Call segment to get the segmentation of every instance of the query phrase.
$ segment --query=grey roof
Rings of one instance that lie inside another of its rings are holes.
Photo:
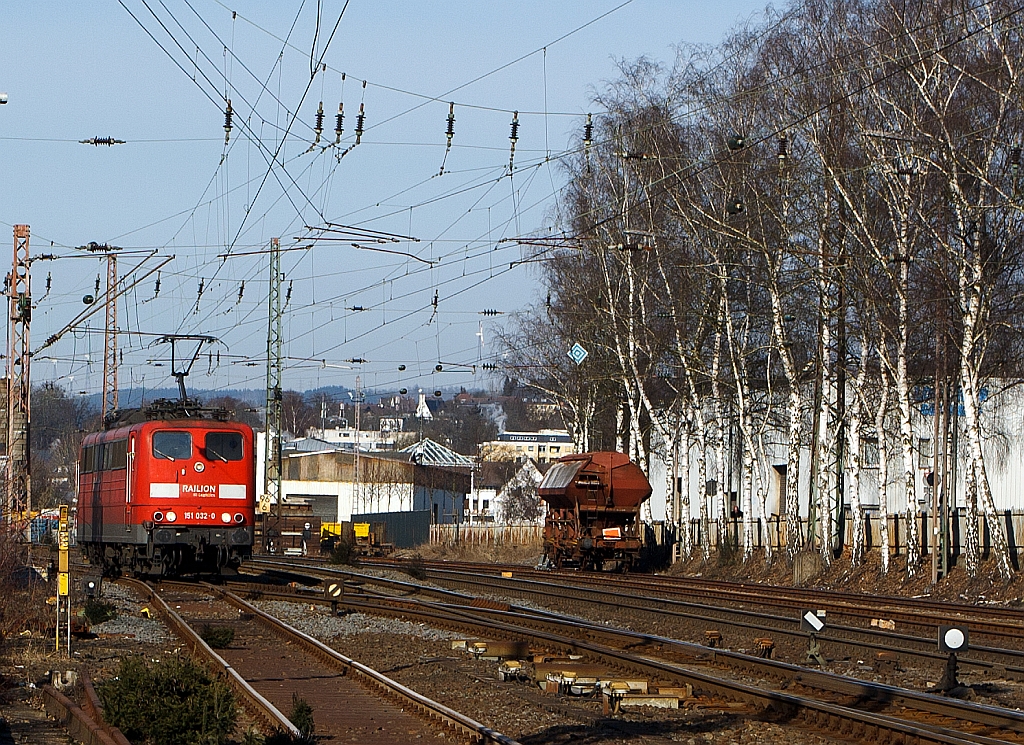
[[[338,444],[328,442],[314,438],[301,438],[283,443],[282,449],[285,453],[292,452],[308,453],[317,452],[327,452],[341,449]]]
[[[399,451],[403,453],[407,453],[414,462],[421,465],[470,468],[474,466],[473,460],[429,439],[424,439]]]

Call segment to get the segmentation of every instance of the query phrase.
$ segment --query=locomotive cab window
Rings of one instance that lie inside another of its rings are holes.
[[[152,448],[154,457],[174,461],[181,459],[189,459],[192,455],[192,440],[191,433],[180,431],[159,431],[153,433]]]
[[[234,432],[208,432],[205,439],[205,456],[207,460],[228,462],[241,460],[243,456],[242,434]]]

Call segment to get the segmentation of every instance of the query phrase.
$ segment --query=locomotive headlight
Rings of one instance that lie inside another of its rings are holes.
[[[239,524],[243,522],[244,522],[244,515],[241,513],[235,513],[234,516],[234,522]]]
[[[227,524],[231,522],[231,517],[230,513],[225,512],[221,514],[221,518],[223,523]]]
[[[165,516],[166,521],[172,523],[176,521],[177,517],[176,513],[172,511],[168,511]]]
[[[164,519],[164,513],[158,511],[153,514],[153,520],[156,522],[162,522]]]

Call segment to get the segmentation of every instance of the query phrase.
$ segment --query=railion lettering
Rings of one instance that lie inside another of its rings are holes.
[[[216,485],[206,485],[186,484],[182,484],[180,488],[182,493],[191,494],[216,494]]]

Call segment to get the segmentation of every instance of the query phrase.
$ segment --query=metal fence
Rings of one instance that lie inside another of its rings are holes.
[[[543,525],[510,526],[493,524],[476,525],[432,524],[429,531],[430,544],[484,546],[533,546],[540,548],[543,542]],[[646,544],[666,547],[677,542],[677,530],[689,530],[693,545],[701,546],[706,538],[699,521],[693,520],[677,527],[657,522],[647,530]],[[767,541],[776,552],[786,547],[786,522],[782,516],[772,514],[766,525],[754,524],[754,547],[763,548]],[[1000,513],[1000,521],[1006,534],[1012,559],[1019,568],[1022,549],[1019,536],[1024,536],[1024,512],[1008,510]],[[905,554],[907,545],[907,516],[903,513],[888,516],[890,546],[894,555]],[[950,547],[954,561],[963,551],[965,516],[962,508],[951,522]],[[881,522],[877,513],[866,513],[865,546],[867,550],[877,549],[881,545],[880,532]],[[742,545],[743,518],[729,518],[724,525],[725,534],[722,543],[735,546]],[[931,533],[927,513],[921,511],[917,516],[922,554],[929,554]],[[991,552],[991,536],[983,518],[979,516],[979,534],[983,559]],[[848,511],[844,518],[844,546],[849,547],[852,536],[852,520]],[[718,523],[711,521],[708,531],[711,545],[716,547],[720,544]],[[804,536],[807,532],[807,520],[802,518],[799,526]]]
[[[430,543],[442,545],[499,546],[534,546],[540,548],[543,541],[543,525],[499,525],[495,524],[475,525],[434,524],[430,526]]]
[[[384,530],[383,541],[394,545],[399,548],[413,548],[426,542],[430,537],[430,527],[431,514],[429,510],[418,511],[352,514],[351,519],[352,523],[384,524]]]
[[[755,522],[753,539],[755,548],[763,548],[767,543],[775,550],[785,549],[787,526],[783,516],[772,515],[764,526]],[[1021,551],[1018,536],[1024,535],[1024,512],[1007,510],[1000,513],[1000,522],[1006,535],[1012,557],[1017,557]],[[716,546],[722,543],[738,546],[742,544],[743,528],[742,518],[729,518],[724,525],[725,534],[720,541],[718,524],[712,520],[708,531],[711,545]],[[905,553],[907,545],[907,515],[902,513],[888,516],[889,541],[892,552],[897,555]],[[963,552],[964,530],[966,522],[965,510],[960,509],[950,522],[950,547],[952,556],[957,557]],[[870,550],[881,546],[881,519],[876,512],[868,512],[865,517],[865,549]],[[922,511],[915,517],[918,522],[921,552],[926,555],[930,550],[931,533],[928,514]],[[703,545],[705,537],[699,521],[691,520],[688,524],[679,526],[679,530],[689,530],[693,546]],[[991,536],[984,518],[979,516],[979,535],[983,557],[987,558],[991,549]],[[843,521],[844,546],[849,548],[852,538],[852,519],[848,510]],[[665,526],[663,541],[675,542],[675,529],[671,526]],[[800,528],[803,535],[807,535],[807,519],[801,519]]]

